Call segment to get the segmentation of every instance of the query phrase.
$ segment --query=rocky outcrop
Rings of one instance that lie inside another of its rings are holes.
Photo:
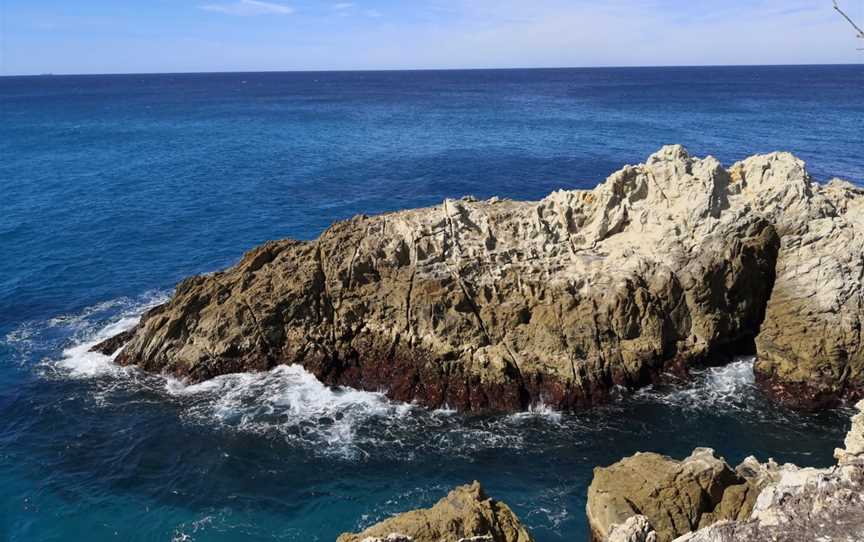
[[[753,458],[747,458],[736,470],[746,481],[749,493],[758,495],[735,512],[736,519],[717,513],[700,516],[698,531],[694,521],[692,531],[675,538],[673,542],[761,542],[771,540],[790,542],[858,542],[864,539],[864,401],[861,401],[846,439],[845,448],[836,450],[837,465],[827,469],[803,468],[791,464],[779,465],[772,461],[762,464]],[[618,540],[641,542],[672,540],[672,533],[681,534],[678,530],[670,529],[670,525],[683,525],[674,518],[696,516],[704,506],[704,498],[691,499],[686,491],[669,491],[668,486],[688,485],[689,473],[658,487],[644,481],[658,478],[651,470],[627,473],[620,469],[613,473],[620,476],[612,490],[617,499],[593,490],[598,482],[597,470],[589,493],[588,516],[596,540],[612,542]],[[649,454],[639,454],[616,465],[627,462],[644,469],[655,469],[654,463],[642,461],[638,458]],[[627,501],[623,488],[637,488],[634,494],[640,505]],[[613,519],[621,523],[613,526],[607,537],[606,525]],[[608,476],[599,480],[599,485],[608,484]],[[714,470],[699,468],[699,472]],[[647,503],[642,497],[648,493]],[[705,452],[697,450],[694,455]]]
[[[681,146],[670,146],[651,156],[645,164],[625,167],[592,191],[559,191],[538,202],[448,200],[438,207],[356,218],[335,224],[313,242],[277,241],[255,249],[229,270],[185,280],[168,303],[144,316],[116,361],[197,381],[226,373],[267,369],[279,364],[300,364],[327,384],[386,391],[391,398],[465,410],[519,410],[541,401],[561,410],[604,401],[615,386],[633,388],[652,382],[664,371],[681,371],[712,358],[759,347],[759,380],[779,397],[817,403],[859,395],[864,387],[864,351],[861,346],[862,276],[861,243],[861,192],[838,182],[821,187],[811,182],[801,162],[786,153],[755,157],[726,170],[714,158],[694,159]],[[96,347],[112,351],[117,342]]]
[[[782,400],[806,406],[818,406],[837,403],[839,399],[857,400],[864,397],[864,285],[864,192],[850,184],[835,180],[823,186],[813,183],[807,174],[803,163],[788,155],[777,154],[750,158],[732,167],[731,174],[740,194],[776,227],[781,239],[774,289],[768,304],[765,321],[757,340],[758,358],[755,370],[760,382]]]
[[[358,534],[342,534],[336,542],[532,542],[533,539],[514,513],[504,504],[489,498],[478,482],[456,488],[431,508],[404,513],[375,525]]]
[[[610,534],[636,516],[643,516],[656,533],[656,542],[668,542],[679,536],[720,520],[748,518],[760,489],[740,474],[732,470],[725,461],[715,456],[713,450],[704,448],[695,450],[686,460],[678,461],[655,453],[639,453],[608,467],[595,469],[593,481],[588,490],[587,517],[593,538],[598,541],[613,541],[616,537]]]

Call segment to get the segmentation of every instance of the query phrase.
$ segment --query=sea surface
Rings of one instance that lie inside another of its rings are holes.
[[[791,150],[807,161],[815,178],[864,181],[864,68],[859,66],[340,73],[269,73],[0,78],[0,541],[330,541],[343,531],[360,529],[397,512],[434,503],[453,486],[479,479],[492,495],[509,503],[542,542],[585,540],[584,497],[594,469],[642,449],[684,457],[696,446],[714,447],[733,464],[750,455],[824,467],[846,431],[848,410],[801,415],[770,404],[754,386],[751,358],[622,398],[607,406],[571,414],[541,408],[517,415],[469,416],[390,402],[380,394],[326,388],[298,367],[282,367],[269,373],[225,376],[196,386],[115,366],[106,357],[86,352],[89,344],[133,324],[144,309],[165,299],[180,278],[229,266],[247,249],[273,237],[313,238],[334,221],[355,215],[440,203],[445,198],[466,195],[538,199],[555,189],[591,188],[623,164],[640,162],[665,143],[684,143],[696,155],[712,154],[728,164],[760,151]]]

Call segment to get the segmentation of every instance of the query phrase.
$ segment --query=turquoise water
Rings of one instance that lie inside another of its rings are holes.
[[[104,358],[86,352],[88,344],[130,324],[146,306],[159,302],[182,277],[230,265],[247,249],[272,237],[312,238],[333,221],[353,215],[431,204],[466,194],[536,199],[557,188],[590,188],[622,164],[639,162],[664,143],[684,143],[695,155],[714,154],[727,164],[756,152],[791,150],[806,160],[818,180],[837,176],[864,182],[861,141],[864,112],[864,67],[715,68],[274,74],[237,74],[0,78],[0,484],[0,540],[332,540],[339,532],[362,528],[393,513],[434,502],[455,485],[479,478],[493,495],[511,504],[542,542],[585,539],[584,499],[592,468],[643,449],[684,457],[696,446],[712,446],[734,463],[749,454],[826,466],[846,429],[846,411],[803,416],[768,403],[752,385],[751,361],[743,360],[576,415],[541,410],[512,416],[468,416],[392,403],[377,394],[327,389],[297,368],[282,368],[267,374],[224,377],[195,387],[113,366]]]

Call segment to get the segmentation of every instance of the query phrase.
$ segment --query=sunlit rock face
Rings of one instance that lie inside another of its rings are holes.
[[[559,191],[538,202],[448,200],[436,207],[354,218],[334,225],[313,242],[277,241],[258,247],[227,271],[186,279],[169,302],[148,313],[133,332],[97,347],[108,353],[125,343],[116,361],[197,381],[232,372],[265,370],[280,364],[300,364],[326,384],[386,391],[390,398],[464,410],[520,410],[541,402],[562,410],[605,401],[617,385],[632,389],[653,382],[665,371],[683,371],[710,358],[759,349],[758,380],[779,398],[817,405],[862,393],[864,354],[861,344],[862,294],[862,194],[846,183],[814,184],[800,161],[788,154],[759,155],[726,169],[715,158],[691,158],[681,146],[668,146],[642,164],[621,169],[592,191]]]

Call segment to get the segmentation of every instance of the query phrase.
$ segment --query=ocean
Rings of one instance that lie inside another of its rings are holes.
[[[673,381],[591,410],[565,414],[545,408],[514,415],[465,415],[390,402],[381,394],[326,388],[301,369],[286,366],[264,374],[230,375],[195,386],[117,366],[86,349],[94,342],[132,324],[144,309],[165,299],[181,278],[230,266],[247,249],[274,237],[313,238],[334,221],[352,216],[433,204],[462,195],[538,199],[557,189],[591,188],[624,164],[641,162],[665,143],[682,143],[696,156],[711,154],[728,164],[755,153],[789,150],[804,158],[817,181],[837,177],[864,183],[864,66],[840,66],[280,73],[11,77],[0,78],[0,488],[0,539],[14,541],[265,541],[328,541],[408,509],[430,505],[457,485],[480,479],[491,495],[508,503],[542,542],[586,539],[585,496],[594,469],[640,450],[685,457],[697,446],[712,447],[734,464],[748,455],[826,467],[846,431],[848,410],[800,414],[768,402],[753,384],[752,358],[697,373],[691,381]]]

